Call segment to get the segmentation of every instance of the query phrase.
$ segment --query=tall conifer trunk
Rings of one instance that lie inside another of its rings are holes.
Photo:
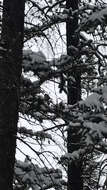
[[[77,67],[75,66],[74,60],[73,62],[72,72],[69,72],[68,77],[68,104],[70,104],[72,105],[79,101],[81,98],[81,73]],[[81,161],[80,162],[75,164],[75,162],[69,163],[68,166],[68,184],[67,189],[70,190],[82,190],[83,188],[82,174],[82,170]],[[76,34],[75,32],[78,27],[78,15],[76,14],[73,19],[68,18],[66,25],[66,29],[67,45],[67,54],[73,58],[71,59],[77,60],[73,57],[73,54],[69,48],[71,45],[77,47],[77,46],[79,42],[79,38]],[[74,128],[71,127],[68,131],[67,141],[67,145],[68,153],[71,153],[79,149],[79,147],[80,137],[78,133],[78,129],[76,127]],[[77,0],[66,0],[66,8],[69,9],[71,8],[73,11],[78,10],[78,5],[79,1]],[[75,81],[72,85],[69,78],[71,76],[75,78]],[[70,17],[70,12],[69,15]]]
[[[24,12],[25,0],[4,0],[3,3],[3,9],[2,30],[1,38],[0,55],[0,190],[12,190],[13,188],[13,182],[14,168],[15,158],[16,142],[17,126],[18,118],[19,96],[20,79],[22,67],[21,65],[22,61],[23,36],[24,24]]]

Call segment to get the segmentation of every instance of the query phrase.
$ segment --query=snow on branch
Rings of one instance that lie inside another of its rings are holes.
[[[43,139],[41,140],[47,139],[51,139],[52,141],[52,136],[49,134],[43,131],[39,131],[35,132],[33,130],[25,128],[26,127],[22,127],[18,128],[18,133],[22,134],[28,137],[36,137],[36,139]]]
[[[38,190],[43,189],[41,190],[49,189],[53,187],[55,189],[60,189],[65,182],[64,181],[62,178],[62,174],[61,170],[57,169],[44,167],[44,168],[34,164],[29,160],[27,159],[26,158],[24,162],[17,160],[15,166],[15,178],[19,183],[18,185],[25,185],[25,187],[27,187]],[[15,185],[17,186],[17,184]]]
[[[79,102],[79,106],[83,108],[84,109],[88,109],[92,110],[93,109],[97,111],[97,112],[101,112],[99,111],[103,110],[103,105],[101,99],[101,95],[97,94],[98,93],[94,93],[92,94],[84,100]]]
[[[102,7],[104,8],[100,7],[95,8],[97,7],[95,7],[92,11],[91,9],[91,12],[87,18],[83,19],[81,24],[79,28],[79,30],[83,30],[85,31],[89,30],[90,32],[95,30],[95,28],[99,25],[106,25],[107,21],[107,7]]]

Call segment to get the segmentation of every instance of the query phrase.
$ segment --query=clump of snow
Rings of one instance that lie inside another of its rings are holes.
[[[47,189],[53,187],[53,188],[57,187],[61,187],[59,189],[61,188],[63,182],[62,178],[62,174],[61,170],[57,169],[51,168],[50,169],[46,167],[43,168],[38,166],[39,165],[34,165],[29,159],[29,161],[25,159],[25,161],[24,162],[20,161],[17,161],[15,165],[15,174],[16,178],[18,178],[21,183],[27,185],[27,187],[34,189],[39,190],[43,188],[43,189]]]
[[[67,165],[69,161],[69,164],[71,162],[75,162],[76,165],[76,162],[80,161],[80,157],[83,156],[86,150],[85,148],[79,148],[79,149],[71,153],[66,153],[62,156],[61,157],[61,163],[65,164],[66,165]]]
[[[98,112],[100,112],[103,108],[103,106],[101,100],[101,96],[99,94],[95,93],[92,94],[86,98],[86,99],[79,102],[79,106],[84,109],[87,108],[91,109],[90,110],[94,109]]]
[[[105,19],[106,16],[107,18],[107,7],[105,8],[103,8],[103,9],[99,11],[93,12],[93,14],[89,17],[88,22],[90,21],[94,23],[95,22],[98,20],[100,23]]]
[[[104,87],[98,87],[94,89],[93,88],[93,92],[97,93],[97,94],[101,95],[101,98],[104,103],[107,103],[107,86],[102,86]]]
[[[85,32],[87,29],[91,32],[93,33],[94,32],[96,27],[100,24],[104,23],[107,17],[107,7],[97,7],[95,12],[95,9],[92,10],[91,8],[91,12],[92,11],[88,18],[87,17],[84,19],[83,19],[81,27],[85,28],[84,29]]]
[[[39,52],[34,52],[31,50],[24,50],[23,52],[23,56],[26,57],[27,56],[31,58],[31,62],[34,63],[34,62],[41,63],[47,60],[46,59],[46,58],[44,54],[42,53],[44,52],[38,51]]]
[[[24,50],[23,53],[23,68],[25,72],[31,71],[36,72],[38,70],[43,70],[48,68],[49,66],[47,62],[46,63],[46,58],[44,54],[40,51],[36,52],[34,52],[31,50]]]
[[[105,103],[107,103],[107,86],[104,86],[102,89],[102,97]]]
[[[36,137],[36,139],[40,139],[43,140],[48,139],[52,140],[52,138],[51,134],[49,134],[43,131],[38,131],[36,132],[30,129],[28,129],[24,127],[20,127],[19,129],[18,127],[18,132],[21,134],[32,137]]]

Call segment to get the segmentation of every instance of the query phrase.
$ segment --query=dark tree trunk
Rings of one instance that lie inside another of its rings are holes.
[[[78,61],[77,57],[75,57],[69,47],[72,45],[73,46],[77,47],[77,46],[79,42],[79,38],[76,34],[75,32],[78,27],[78,15],[76,14],[73,19],[68,18],[66,25],[66,29],[67,45],[67,54],[72,57],[73,64],[72,72],[69,72],[68,77],[68,104],[70,104],[72,105],[79,101],[81,98],[81,73],[79,69],[75,66],[74,60],[77,61]],[[68,164],[68,184],[67,189],[70,190],[81,190],[83,189],[82,172],[82,168],[81,161],[77,163],[73,162]],[[75,126],[75,129],[71,127],[68,131],[67,141],[67,145],[68,153],[71,153],[79,149],[79,147],[80,137],[78,133],[78,128],[77,130]],[[73,11],[78,10],[78,5],[79,1],[77,0],[66,0],[66,8],[68,9],[72,8]],[[75,77],[75,81],[72,85],[69,78],[71,76]],[[69,15],[70,17],[70,12]]]
[[[2,31],[1,37],[0,56],[0,189],[3,190],[12,190],[13,188],[13,182],[14,168],[15,158],[16,142],[17,126],[18,118],[19,96],[20,79],[22,67],[21,65],[22,61],[23,36],[24,24],[24,11],[25,1],[23,0],[4,0],[3,3],[3,10]]]

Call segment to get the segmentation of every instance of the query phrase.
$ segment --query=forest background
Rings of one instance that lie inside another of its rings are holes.
[[[25,13],[23,14],[24,22],[24,31],[23,39],[24,43],[22,65],[22,70],[20,86],[19,121],[18,123],[17,136],[16,158],[14,171],[13,189],[18,190],[38,190],[53,189],[57,190],[62,189],[73,190],[106,189],[107,185],[106,175],[107,131],[107,48],[107,2],[100,0],[93,1],[89,0],[40,0],[42,1],[26,0],[23,4],[25,3]],[[7,41],[11,44],[10,37],[6,38],[6,25],[2,24],[6,22],[5,13],[2,17],[3,6],[1,1],[1,40],[8,44]],[[11,72],[18,76],[18,70],[10,59],[13,65],[9,65]],[[1,56],[6,56],[3,42],[1,42]],[[9,74],[9,84],[12,90],[15,84],[11,83],[12,79]],[[20,43],[14,47],[19,50],[22,45]],[[1,70],[0,75],[3,76],[2,72],[4,68],[1,63]],[[9,1],[3,0],[10,6],[12,6]],[[5,60],[9,60],[10,52]],[[12,31],[7,36],[13,36]],[[0,142],[1,151],[3,143]],[[6,70],[7,78],[9,70]],[[21,55],[17,59],[21,60]],[[23,159],[19,160],[19,155]],[[4,95],[0,95],[1,99]],[[20,55],[20,50],[17,54]],[[1,111],[3,106],[0,106]],[[14,115],[13,112],[10,117]]]

